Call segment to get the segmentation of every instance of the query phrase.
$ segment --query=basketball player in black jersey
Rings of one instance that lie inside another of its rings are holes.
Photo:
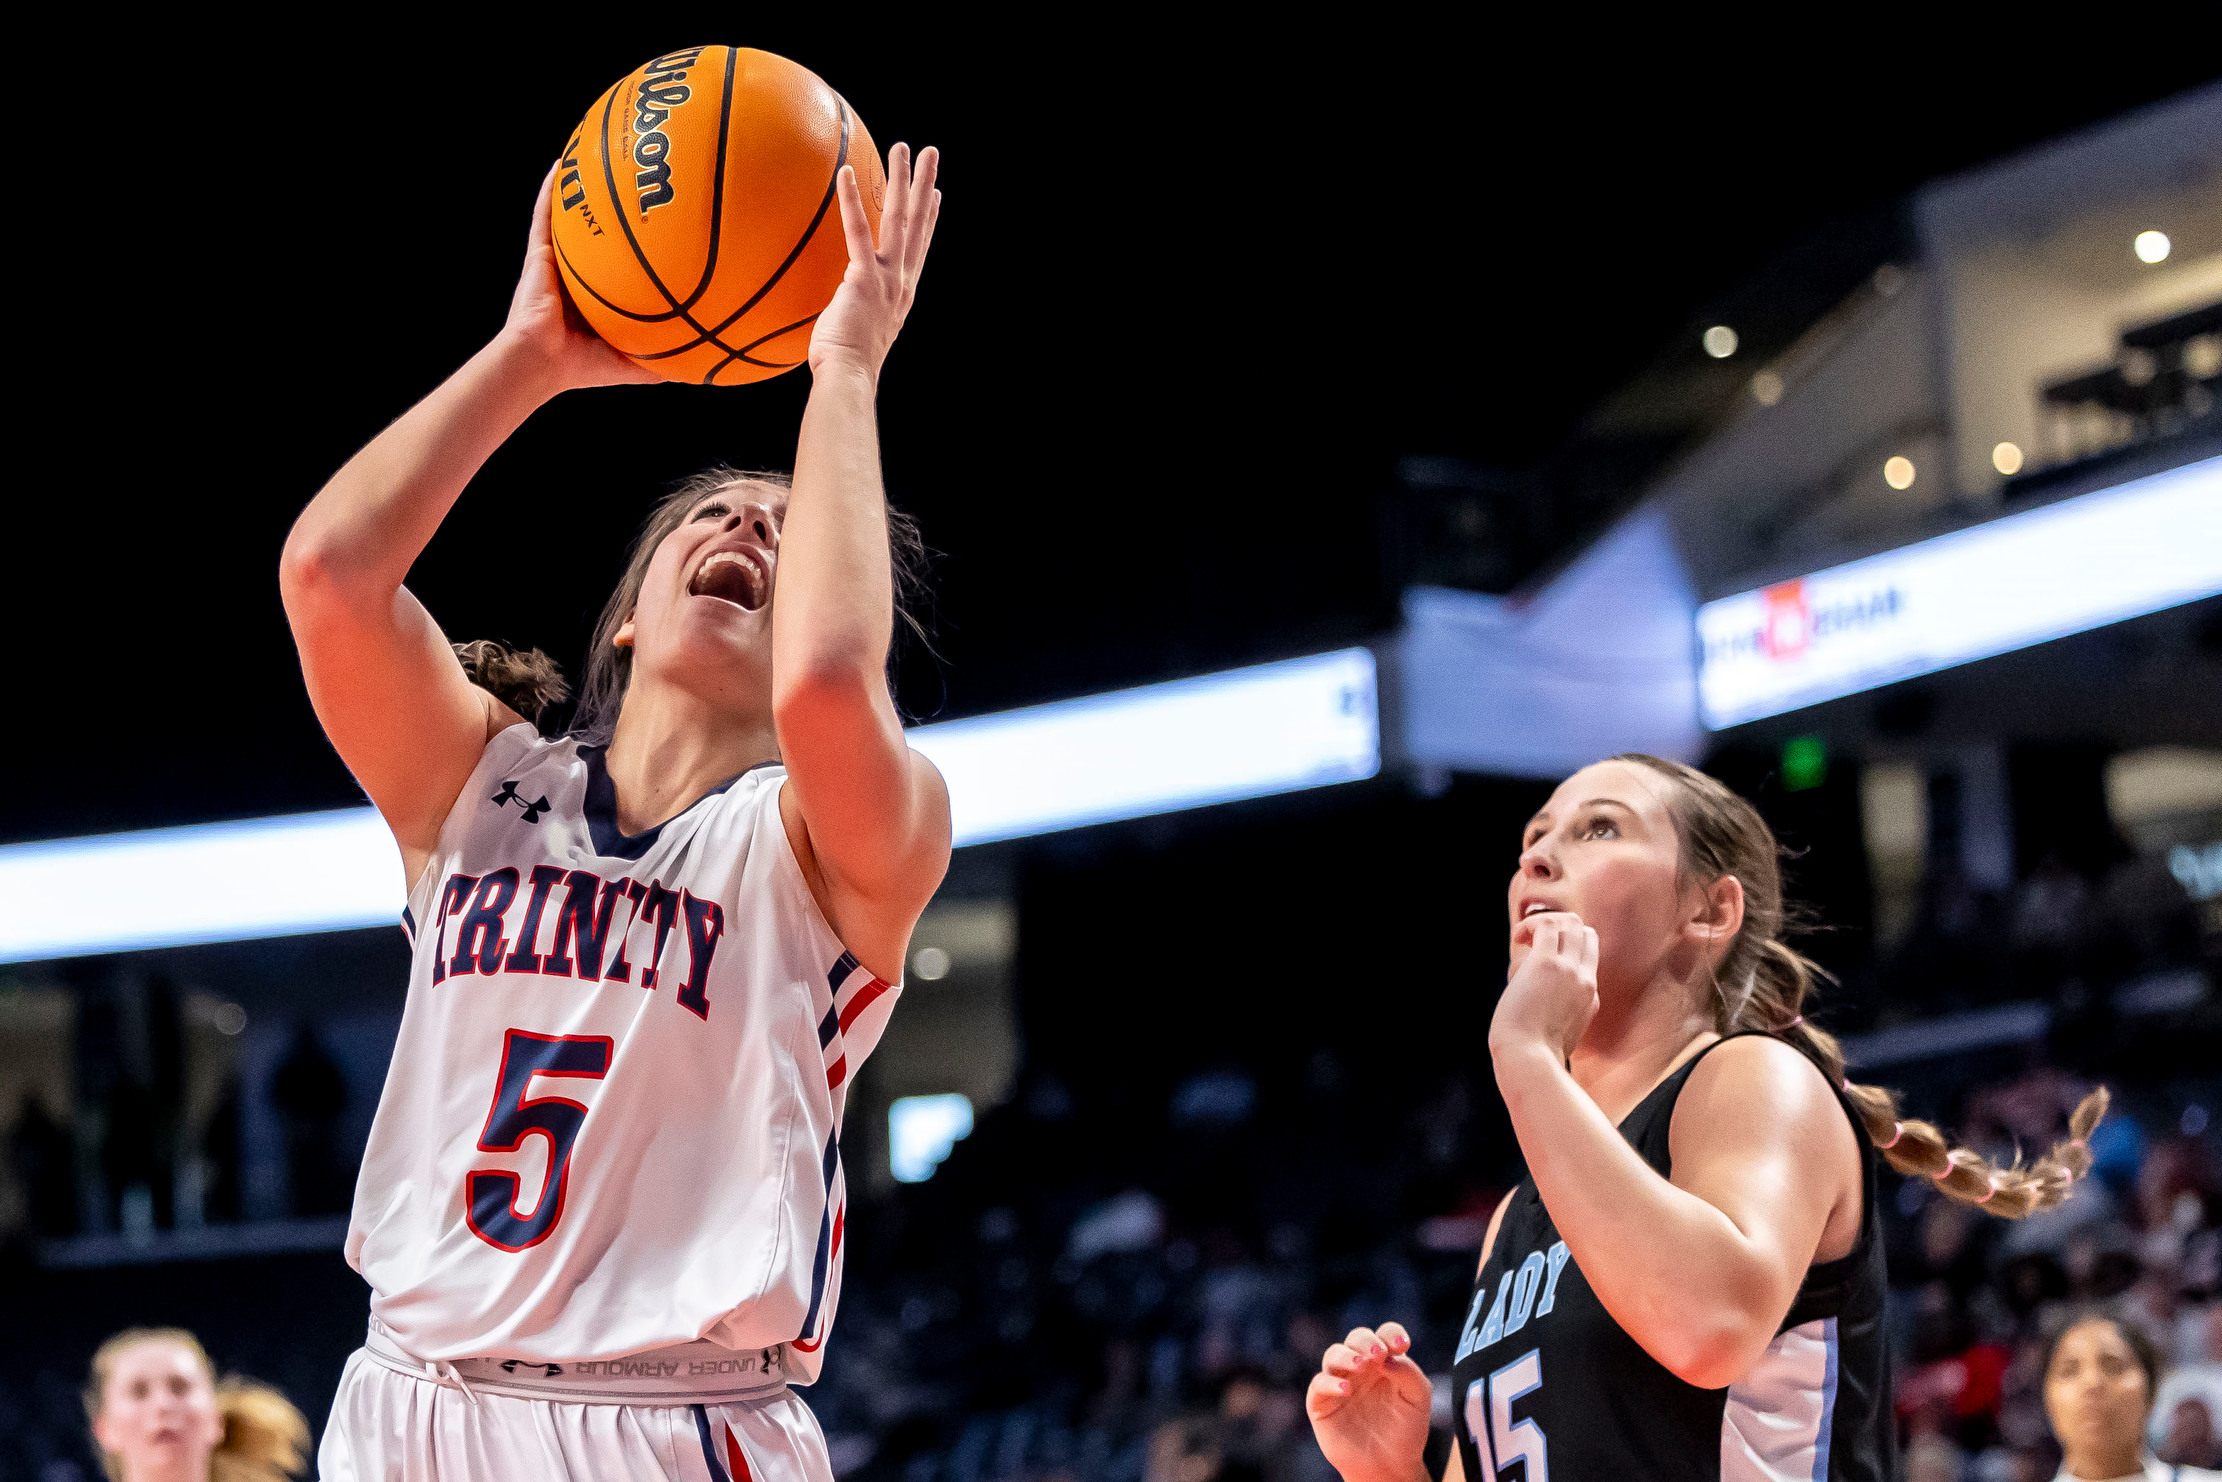
[[[1891,1092],[1846,1083],[1837,1043],[1801,1017],[1818,969],[1780,941],[1784,918],[1776,841],[1751,805],[1693,768],[1629,754],[1585,768],[1562,784],[1528,826],[1509,896],[1512,971],[1490,1028],[1490,1054],[1529,1172],[1493,1215],[1455,1357],[1452,1393],[1456,1442],[1444,1482],[1581,1482],[1612,1478],[1884,1482],[1896,1461],[1883,1326],[1884,1262],[1876,1203],[1881,1162],[1935,1179],[1945,1194],[2012,1218],[2059,1202],[2091,1161],[2084,1140],[2105,1109],[2103,1090],[2075,1110],[2069,1139],[2030,1167],[1997,1168],[1924,1123],[1900,1121]],[[1431,1391],[1400,1325],[1356,1329],[1327,1352],[1306,1401],[1322,1449],[1348,1482],[1421,1482]]]

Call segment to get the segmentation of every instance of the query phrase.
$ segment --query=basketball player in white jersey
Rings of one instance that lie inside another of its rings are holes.
[[[532,411],[565,389],[649,378],[586,331],[558,284],[545,182],[506,326],[455,375],[356,455],[309,504],[285,545],[281,586],[317,716],[401,845],[413,955],[407,1008],[358,1184],[346,1255],[372,1287],[370,1335],[343,1376],[318,1460],[324,1479],[684,1478],[689,1482],[831,1482],[821,1433],[789,1383],[815,1379],[839,1294],[846,1197],[838,1143],[846,1084],[886,1023],[915,921],[943,875],[951,846],[947,792],[932,766],[907,748],[885,677],[895,599],[873,403],[881,365],[906,316],[938,212],[937,155],[895,146],[876,244],[850,169],[837,182],[851,265],[811,338],[809,395],[792,480],[700,479],[654,516],[590,655],[583,733],[552,740],[472,680],[403,577],[479,466]],[[560,493],[533,516],[561,520]]]

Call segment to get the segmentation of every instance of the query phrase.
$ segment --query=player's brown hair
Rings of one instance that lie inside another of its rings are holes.
[[[298,1410],[276,1389],[233,1375],[217,1380],[214,1367],[195,1335],[181,1328],[130,1328],[105,1340],[93,1357],[83,1399],[89,1425],[102,1413],[107,1382],[117,1359],[129,1349],[150,1342],[170,1343],[188,1349],[212,1384],[225,1432],[210,1460],[210,1482],[280,1482],[303,1469],[310,1428]],[[103,1451],[102,1465],[111,1482],[124,1482],[120,1459]]]
[[[1691,767],[1646,754],[1626,753],[1610,759],[1643,767],[1673,782],[1667,806],[1676,827],[1684,876],[1704,886],[1733,874],[1744,888],[1744,924],[1713,972],[1713,1016],[1719,1033],[1764,1030],[1804,1048],[1856,1109],[1868,1137],[1899,1172],[1930,1177],[1947,1196],[2004,1218],[2018,1218],[2061,1203],[2093,1163],[2087,1140],[2106,1112],[2110,1093],[2101,1086],[2086,1096],[2070,1115],[2069,1137],[2032,1163],[1999,1166],[1966,1147],[1954,1146],[1941,1130],[1927,1121],[1902,1119],[1894,1091],[1849,1082],[1837,1039],[1804,1018],[1817,984],[1831,975],[1782,939],[1792,922],[1784,899],[1780,863],[1783,851],[1763,818],[1750,803],[1715,779]]]
[[[569,697],[569,687],[558,662],[537,647],[522,652],[493,640],[480,639],[452,646],[470,682],[488,691],[526,720],[538,725],[549,708]]]
[[[793,487],[789,474],[715,466],[685,479],[657,504],[631,550],[625,572],[602,612],[588,650],[579,701],[570,729],[588,741],[605,744],[611,739],[631,676],[633,649],[614,644],[615,634],[634,610],[656,547],[682,523],[692,506],[713,495],[753,485],[777,492],[783,501]],[[923,641],[925,634],[911,607],[924,590],[925,547],[914,519],[889,504],[886,508],[896,619]],[[891,647],[890,679],[895,658]]]
[[[716,466],[689,477],[658,502],[629,552],[627,566],[598,621],[587,654],[579,701],[569,730],[590,742],[608,744],[630,682],[633,651],[614,643],[615,634],[634,610],[656,548],[684,519],[691,506],[714,494],[754,484],[775,491],[784,499],[793,486],[787,474]],[[469,679],[536,725],[571,694],[560,664],[539,649],[519,651],[491,639],[452,645]],[[925,589],[926,550],[915,519],[889,504],[886,509],[897,620],[922,643],[928,635],[913,611]],[[896,655],[891,648],[890,683]]]

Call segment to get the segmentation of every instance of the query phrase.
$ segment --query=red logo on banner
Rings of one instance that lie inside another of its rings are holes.
[[[1802,578],[1765,589],[1763,595],[1766,605],[1766,613],[1761,635],[1761,647],[1768,656],[1778,661],[1792,660],[1802,656],[1809,644],[1812,632],[1812,617]]]

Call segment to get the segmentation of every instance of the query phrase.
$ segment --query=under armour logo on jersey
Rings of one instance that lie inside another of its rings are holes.
[[[564,1373],[562,1365],[550,1363],[537,1363],[512,1359],[503,1361],[500,1366],[504,1371],[513,1375],[521,1368],[530,1368],[542,1371],[544,1376],[552,1378]]]
[[[490,799],[498,807],[515,801],[523,810],[523,822],[536,823],[540,814],[551,808],[548,799],[544,794],[535,802],[527,802],[518,795],[518,782],[514,780],[505,780],[500,791]]]

